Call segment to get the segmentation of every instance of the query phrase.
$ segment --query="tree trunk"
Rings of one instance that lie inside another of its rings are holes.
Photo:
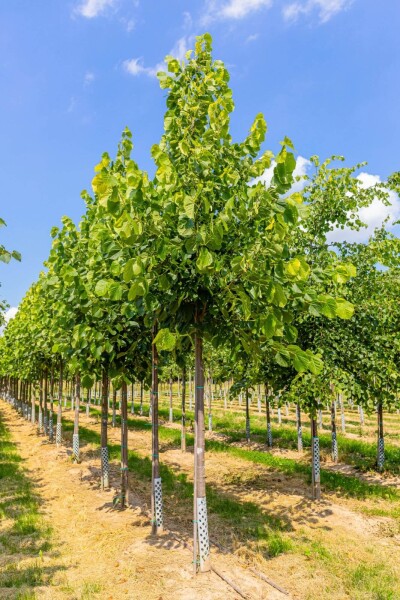
[[[127,504],[128,476],[128,416],[127,385],[125,381],[122,383],[121,398],[121,407],[120,411],[121,415],[121,508],[124,509]]]
[[[266,441],[267,447],[271,448],[272,446],[272,433],[271,422],[270,405],[270,401],[269,388],[267,382],[265,385],[266,411],[266,419],[267,433],[267,437]]]
[[[338,461],[338,446],[337,439],[336,416],[335,403],[336,402],[332,401],[331,406],[331,424],[332,446],[332,458],[333,462],[337,463]]]
[[[247,387],[246,390],[245,394],[246,402],[246,408],[245,406],[246,412],[246,437],[247,443],[250,443],[250,420],[249,399],[249,391]]]
[[[195,339],[195,434],[194,457],[195,474],[194,487],[194,543],[195,563],[196,565],[199,557],[199,568],[201,572],[206,572],[210,570],[210,558],[208,528],[206,497],[205,474],[205,438],[204,415],[204,380],[203,347],[202,339],[200,334],[196,332]]]
[[[39,409],[38,428],[38,432],[40,435],[43,431],[43,389],[42,380],[40,377],[39,382]]]
[[[60,446],[62,442],[62,405],[63,383],[63,364],[60,360],[59,386],[58,389],[58,410],[57,414],[56,437],[56,446]]]
[[[102,378],[101,401],[101,486],[103,490],[109,488],[109,462],[107,440],[108,442],[108,390],[109,386],[107,370],[103,367]]]
[[[301,403],[297,402],[296,407],[297,430],[297,440],[298,450],[299,452],[303,452],[303,443],[302,434],[301,413],[301,409],[300,404]]]
[[[319,441],[317,429],[317,420],[314,414],[311,419],[311,432],[312,454],[312,496],[314,500],[320,500],[321,495],[320,482],[320,462]]]
[[[143,381],[141,381],[140,384],[140,407],[139,412],[140,416],[143,416]]]
[[[169,422],[172,423],[173,421],[173,385],[172,378],[170,378],[169,381]]]
[[[384,441],[383,418],[383,406],[382,401],[379,401],[377,408],[378,430],[378,436],[377,459],[377,467],[379,471],[383,470],[385,459]]]
[[[181,441],[181,451],[186,453],[186,369],[185,366],[182,370],[182,377],[181,398],[182,418]]]
[[[75,383],[76,381],[75,390],[75,410],[74,421],[73,444],[73,450],[74,460],[79,463],[79,421],[80,399],[80,376],[76,374]]]
[[[152,495],[151,499],[152,519],[152,534],[157,535],[163,533],[163,513],[162,490],[162,483],[160,475],[159,453],[158,410],[158,394],[159,390],[158,381],[158,352],[155,344],[153,342],[152,347],[152,388],[151,393],[152,417]],[[152,335],[154,340],[157,328],[153,327]]]
[[[48,433],[48,412],[47,408],[48,394],[48,372],[46,367],[45,371],[44,384],[44,398],[43,419],[43,425],[44,433],[47,437]]]

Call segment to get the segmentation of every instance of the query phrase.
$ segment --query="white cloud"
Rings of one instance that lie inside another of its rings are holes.
[[[86,71],[84,78],[84,82],[85,86],[89,86],[95,80],[95,76],[93,72],[88,71],[87,73]]]
[[[256,34],[252,34],[247,37],[246,39],[246,43],[252,42],[257,40],[259,38],[259,34],[257,32]]]
[[[159,71],[165,71],[167,67],[164,61],[156,64],[155,66],[146,67],[143,63],[142,58],[134,58],[123,61],[123,66],[124,70],[133,76],[146,75],[150,77],[155,77]],[[184,60],[185,55],[189,48],[192,40],[192,36],[183,36],[175,43],[173,47],[167,54],[174,57],[180,61]]]
[[[10,319],[14,318],[18,310],[18,307],[10,307],[4,314],[5,324],[7,324],[8,323]],[[0,335],[4,330],[4,326],[3,326],[1,327],[0,328]]]
[[[79,5],[74,8],[74,13],[89,19],[94,18],[105,13],[107,9],[112,7],[115,3],[115,0],[83,0]]]
[[[400,218],[400,198],[393,192],[389,192],[389,200],[392,205],[386,206],[376,197],[368,207],[362,207],[359,211],[359,216],[362,222],[367,225],[359,231],[354,231],[348,228],[343,229],[337,228],[328,234],[328,241],[333,242],[340,242],[344,241],[353,242],[366,242],[373,233],[376,228],[381,226],[384,220],[389,217],[388,228],[396,220]],[[358,177],[362,184],[362,188],[368,188],[376,184],[381,182],[380,176],[367,173],[360,173]]]
[[[10,307],[5,313],[5,320],[7,324],[9,320],[15,317],[15,316],[18,311],[18,307]]]
[[[311,162],[303,156],[298,156],[295,169],[293,173],[293,177],[304,177],[307,173],[308,170],[311,165]],[[276,161],[272,161],[271,166],[259,177],[254,180],[254,183],[262,182],[268,187],[269,187],[273,176],[273,172],[276,165]],[[300,191],[303,189],[307,181],[303,178],[298,181],[295,181],[292,187],[289,192],[289,194]]]
[[[229,19],[238,20],[247,16],[248,14],[253,13],[263,8],[269,8],[272,6],[273,0],[229,0],[225,1],[217,0],[208,0],[206,13],[202,20],[204,24],[215,19]]]
[[[297,20],[302,15],[308,15],[317,10],[319,20],[321,23],[325,23],[338,13],[349,8],[353,1],[354,0],[304,0],[290,3],[285,6],[282,11],[284,19],[292,22]]]

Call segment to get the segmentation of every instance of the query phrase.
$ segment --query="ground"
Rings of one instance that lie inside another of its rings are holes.
[[[137,426],[129,432],[130,468],[129,509],[123,512],[113,509],[113,498],[118,488],[118,457],[119,429],[110,429],[110,453],[112,460],[112,490],[103,493],[99,488],[98,418],[81,416],[81,464],[72,464],[69,440],[71,411],[65,413],[66,445],[58,449],[36,434],[36,430],[1,401],[1,418],[9,430],[26,476],[38,501],[42,536],[46,541],[42,550],[28,554],[9,547],[0,559],[8,578],[0,577],[0,598],[133,599],[166,600],[240,598],[233,588],[214,573],[192,576],[192,556],[189,548],[191,527],[191,476],[193,459],[192,452],[182,453],[171,436],[180,432],[164,423],[161,433],[161,454],[167,532],[160,538],[152,538],[149,527],[150,482],[148,475],[148,457],[150,453],[150,431],[139,427],[148,419],[136,417]],[[300,473],[288,473],[247,458],[241,443],[237,441],[239,456],[215,448],[207,453],[207,476],[210,513],[210,535],[214,543],[212,562],[221,572],[253,600],[288,598],[249,571],[252,566],[289,592],[289,597],[307,600],[325,599],[396,600],[400,598],[400,565],[398,560],[400,540],[399,499],[380,496],[372,487],[360,493],[342,494],[325,489],[321,503],[311,502],[308,479]],[[291,457],[293,450],[276,450],[271,458]],[[0,533],[10,531],[12,516],[2,520]],[[22,575],[34,566],[35,581]],[[327,463],[326,468],[341,469]],[[211,443],[216,434],[208,434]],[[260,449],[257,441],[253,450]]]

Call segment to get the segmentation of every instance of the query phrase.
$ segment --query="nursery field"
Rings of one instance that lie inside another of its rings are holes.
[[[203,33],[181,61],[169,55],[158,77],[167,106],[161,136],[151,147],[151,170],[143,170],[134,158],[133,134],[126,126],[113,157],[105,151],[95,167],[90,191],[83,190],[84,212],[79,223],[66,216],[51,231],[52,245],[42,270],[21,301],[13,317],[5,323],[6,304],[0,300],[0,518],[0,599],[137,600],[280,600],[400,600],[400,242],[385,219],[364,242],[359,241],[363,210],[376,205],[389,207],[400,192],[400,172],[362,180],[363,162],[350,166],[336,153],[323,160],[313,153],[304,172],[293,142],[286,134],[273,152],[264,146],[268,125],[262,113],[257,113],[240,143],[230,131],[230,116],[235,110],[229,72],[222,61],[213,59],[211,34]],[[21,256],[0,246],[0,260],[8,262]],[[150,72],[134,60],[138,71]]]
[[[315,599],[319,598],[400,599],[400,567],[398,559],[400,536],[400,480],[398,476],[400,438],[396,433],[400,424],[400,414],[384,414],[387,439],[385,471],[380,475],[374,470],[376,415],[365,415],[362,428],[356,411],[345,407],[346,433],[338,434],[340,460],[336,465],[330,458],[329,436],[320,430],[322,499],[317,503],[311,499],[310,443],[304,419],[304,452],[298,453],[294,406],[282,410],[280,426],[276,409],[272,417],[273,448],[265,445],[265,418],[254,400],[251,409],[251,442],[246,441],[244,413],[237,401],[224,410],[222,399],[214,398],[212,430],[206,432],[207,492],[212,563],[226,581],[213,572],[193,576],[191,562],[192,498],[193,494],[192,413],[188,410],[187,452],[181,452],[180,409],[176,384],[173,393],[173,423],[169,423],[169,394],[160,397],[160,453],[165,533],[153,538],[150,532],[151,460],[151,431],[148,398],[135,398],[134,411],[128,418],[128,454],[129,480],[127,510],[119,510],[115,500],[120,484],[120,411],[114,411],[114,427],[109,427],[110,490],[100,490],[100,411],[95,403],[81,408],[79,462],[73,462],[72,439],[74,415],[69,400],[63,403],[63,446],[55,446],[2,401],[1,511],[3,515],[1,537],[2,551],[1,598],[164,598],[284,598]],[[329,431],[329,414],[323,412],[322,419]]]

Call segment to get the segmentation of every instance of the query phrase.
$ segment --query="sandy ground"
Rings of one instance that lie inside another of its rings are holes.
[[[92,598],[111,600],[129,599],[143,600],[228,600],[241,597],[213,572],[192,577],[192,556],[189,550],[169,533],[157,538],[150,535],[146,490],[132,476],[130,481],[129,508],[123,512],[112,509],[112,501],[116,489],[101,493],[98,486],[98,460],[89,451],[85,460],[77,466],[71,462],[70,450],[65,447],[58,449],[37,435],[31,424],[21,419],[5,402],[1,402],[1,415],[17,444],[27,476],[32,480],[41,501],[41,510],[52,529],[53,548],[43,556],[44,569],[51,574],[51,585],[35,588],[36,598],[46,600],[85,600]],[[213,564],[253,599],[262,600],[278,600],[287,597],[253,576],[236,558],[213,550]],[[185,538],[185,531],[172,519],[165,524],[181,539]],[[17,598],[17,591],[3,588],[0,592],[1,599]],[[112,469],[112,484],[118,484],[118,470],[116,464]]]

